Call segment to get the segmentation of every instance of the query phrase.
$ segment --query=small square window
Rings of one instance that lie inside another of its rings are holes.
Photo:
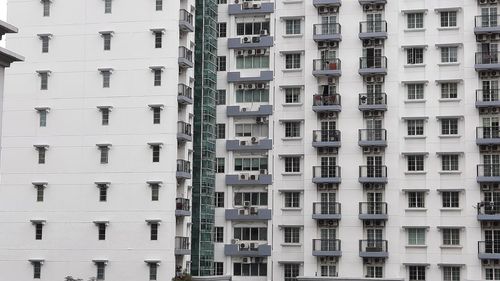
[[[217,276],[224,275],[224,263],[222,262],[214,262],[215,274]]]
[[[159,32],[154,32],[154,33],[155,41],[154,39],[155,44],[155,48],[162,48],[162,44],[163,32],[157,31]]]
[[[300,69],[301,67],[301,57],[300,53],[294,53],[292,54],[286,54],[285,57],[285,68],[288,69]]]
[[[163,9],[163,0],[156,0],[155,7],[157,12],[158,11],[162,11]]]
[[[412,281],[425,281],[426,279],[426,267],[424,266],[410,266],[408,267],[409,275],[409,280]]]
[[[300,271],[299,264],[285,264],[283,265],[284,271],[284,281],[294,281],[298,280],[295,278],[300,275]]]
[[[298,122],[292,121],[294,122],[285,122],[285,137],[288,138],[292,138],[299,137],[301,136],[300,131],[301,124]]]
[[[42,1],[43,9],[43,17],[49,17],[50,15],[51,0],[42,0],[41,3]]]
[[[459,169],[459,155],[455,154],[449,154],[444,155],[441,155],[442,169],[442,171],[458,171]]]
[[[38,164],[45,164],[46,162],[46,152],[47,148],[45,147],[37,147],[38,157]]]
[[[109,33],[104,33],[106,34],[102,34],[104,46],[103,48],[106,52],[107,51],[111,49],[111,34]]]
[[[112,11],[112,0],[104,0],[105,8],[104,12],[107,14],[110,14]]]
[[[103,164],[107,164],[109,161],[109,147],[107,146],[101,146],[99,147],[100,153],[100,163]]]
[[[299,19],[290,19],[285,21],[285,33],[288,35],[294,35],[301,34],[301,20]]]
[[[285,164],[285,172],[288,173],[295,173],[300,172],[300,157],[286,157],[284,158]]]
[[[292,103],[300,103],[300,92],[301,92],[300,88],[286,88],[285,91],[285,103],[289,104]]]
[[[217,4],[227,4],[227,0],[217,0]]]
[[[408,13],[407,16],[407,28],[410,29],[420,29],[424,27],[424,13]]]
[[[440,23],[441,27],[456,27],[457,25],[457,12],[455,11],[444,11],[440,12]]]
[[[424,48],[408,48],[407,51],[407,64],[411,65],[418,64],[423,64],[424,62]]]
[[[108,188],[107,184],[98,184],[97,187],[98,187],[99,195],[99,201],[102,202],[106,202],[107,200],[107,192]]]
[[[450,228],[446,228],[441,230],[442,232],[442,236],[443,242],[442,240],[443,245],[448,246],[459,246],[460,244],[460,229]]]
[[[108,108],[102,107],[104,108],[100,108],[101,114],[101,123],[104,127],[105,126],[109,125],[109,121],[110,109]]]
[[[441,98],[444,99],[454,99],[458,98],[458,83],[442,83],[441,86]]]
[[[458,47],[441,47],[441,63],[454,63],[458,62]]]
[[[425,236],[426,232],[426,228],[409,228],[408,230],[407,228],[408,240],[408,245],[413,246],[420,246],[425,245],[426,241]],[[418,280],[416,279],[409,279],[412,280]]]
[[[41,266],[43,264],[39,261],[34,261],[32,262],[33,268],[33,278],[36,279],[40,279],[41,277]]]
[[[454,119],[441,119],[441,134],[444,135],[458,135],[458,119],[452,118]]]
[[[420,119],[415,119],[417,120],[407,120],[407,130],[408,136],[423,136],[424,134],[424,120]]]
[[[159,224],[157,223],[150,223],[150,240],[158,240],[158,228]]]
[[[46,127],[47,123],[47,116],[48,110],[46,109],[40,109],[39,111],[38,109],[39,119],[39,126],[42,127]]]
[[[110,81],[111,71],[105,70],[107,71],[101,71],[102,77],[103,78],[102,83],[102,87],[105,88],[109,88],[110,86]]]
[[[407,87],[408,94],[407,99],[410,100],[420,100],[424,99],[424,84],[418,83],[420,84],[408,84]]]
[[[300,192],[285,192],[284,195],[284,207],[287,208],[299,208],[300,206]]]
[[[43,90],[48,90],[48,73],[46,72],[41,72],[39,73],[41,85],[40,89]]]
[[[156,263],[149,263],[149,280],[157,280],[157,272],[158,264]]]
[[[43,234],[43,224],[41,223],[35,223],[35,239],[38,240],[42,240]]]
[[[106,223],[97,223],[98,231],[98,240],[105,240],[106,238]]]
[[[453,191],[444,191],[441,193],[442,199],[442,207],[445,208],[458,208],[460,207],[459,200],[459,192]]]
[[[162,82],[162,70],[160,69],[156,69],[153,71],[154,75],[154,86],[161,86]]]
[[[153,114],[153,124],[160,124],[161,120],[161,114],[162,108],[158,106],[152,108]]]
[[[160,154],[161,146],[159,145],[153,145],[151,146],[152,152],[152,162],[156,163],[159,162],[160,162]]]
[[[300,228],[298,227],[285,227],[284,230],[284,243],[300,243]]]
[[[420,191],[416,192],[408,192],[407,196],[408,198],[408,208],[425,208],[425,192],[421,192]]]

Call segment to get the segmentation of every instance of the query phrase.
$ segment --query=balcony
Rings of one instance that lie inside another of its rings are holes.
[[[312,71],[313,76],[318,77],[337,77],[341,76],[341,63],[340,59],[317,59],[313,60],[313,73]]]
[[[476,16],[475,19],[475,23],[474,32],[476,35],[485,34],[489,34],[500,33],[500,28],[499,21],[500,15],[493,14],[491,15],[484,15]]]
[[[188,161],[180,159],[177,160],[176,178],[179,179],[191,179],[191,163]]]
[[[341,247],[341,241],[338,239],[313,239],[313,250],[312,255],[314,256],[318,256],[322,257],[326,256],[331,257],[338,257],[342,256]]]
[[[341,183],[341,170],[340,166],[328,165],[324,165],[322,166],[313,166],[313,175],[312,182],[315,183]]]
[[[388,220],[387,203],[385,202],[360,202],[359,205],[359,219],[362,220]]]
[[[249,208],[229,209],[225,209],[225,219],[229,221],[267,221],[271,219],[272,213],[270,209],[263,209],[255,207],[247,207]]]
[[[361,5],[370,4],[386,4],[387,2],[387,0],[359,0],[359,2]]]
[[[265,48],[269,48],[273,46],[274,40],[272,36],[263,35],[261,36],[257,35],[255,36],[248,36],[233,38],[228,38],[228,49],[252,49]]]
[[[317,7],[316,8],[320,7],[329,6],[337,7],[341,6],[341,0],[313,0],[313,6]]]
[[[387,39],[387,23],[384,19],[380,21],[368,21],[360,22],[359,27],[359,37],[361,40],[372,39]]]
[[[226,140],[226,150],[229,151],[246,152],[250,152],[267,151],[272,149],[272,140],[270,139],[258,139],[254,137],[250,138],[252,139],[246,140]]]
[[[240,0],[236,0],[234,4],[228,4],[228,15],[250,15],[269,14],[274,12],[274,3],[267,3],[259,1],[240,1],[243,3],[239,4]]]
[[[184,84],[178,84],[178,93],[177,100],[179,104],[187,105],[189,104],[193,104],[192,89],[192,88]]]
[[[234,175],[226,175],[225,178],[225,183],[226,185],[237,186],[266,186],[272,184],[272,176],[268,174],[263,173],[259,174],[241,173],[242,174]]]
[[[480,183],[500,183],[500,164],[481,164],[477,165],[477,182]]]
[[[261,244],[253,242],[241,242],[238,244],[224,244],[224,254],[227,256],[250,257],[266,257],[271,256],[271,246],[266,244]]]
[[[184,9],[180,9],[180,14],[179,27],[181,32],[194,32],[193,18],[193,14],[189,13],[188,11]]]
[[[500,221],[500,203],[496,202],[481,202],[477,204],[477,219],[480,221]]]
[[[478,258],[482,260],[484,259],[489,260],[500,260],[500,242],[492,240],[488,240],[490,241],[478,241]]]
[[[387,97],[386,93],[362,93],[360,94],[359,95],[359,105],[358,107],[360,111],[386,111],[387,109]]]
[[[315,147],[340,147],[341,145],[341,132],[338,130],[314,130],[313,133],[313,141],[312,146]]]
[[[499,52],[476,52],[475,57],[475,66],[474,66],[476,71],[495,70],[500,70],[499,56]]]
[[[359,182],[362,183],[387,183],[387,166],[381,165],[368,165],[366,166],[359,166]]]
[[[189,255],[191,254],[190,243],[190,238],[188,237],[184,237],[176,236],[175,239],[175,245],[174,252],[175,250],[175,255],[179,256],[180,255]]]
[[[388,256],[388,241],[386,240],[359,240],[359,256],[365,258],[387,258]]]
[[[383,56],[374,56],[370,57],[361,57],[359,63],[359,74],[363,76],[382,75],[386,75],[387,73],[387,57]]]
[[[387,145],[387,133],[386,129],[359,129],[358,132],[358,145],[362,147],[386,147]]]
[[[500,144],[500,127],[477,127],[476,130],[476,143],[479,145],[493,145]]]
[[[193,59],[193,54],[191,50],[183,46],[180,46],[179,49],[179,56],[178,61],[179,67],[184,68],[191,68],[194,66]]]
[[[338,94],[330,94],[326,95],[316,94],[317,95],[313,95],[313,103],[312,110],[315,112],[340,112],[341,110],[341,96]]]
[[[178,121],[177,124],[178,129],[177,132],[177,140],[181,142],[185,142],[192,141],[192,131],[191,124],[182,121]]]
[[[243,77],[241,77],[241,72],[237,71],[235,72],[227,72],[227,79],[228,83],[253,83],[264,82],[268,82],[273,80],[273,71],[260,71],[260,72],[259,76]]]
[[[341,33],[341,25],[338,23],[328,23],[326,24],[314,24],[313,27],[313,40],[316,42],[322,42],[341,41],[342,38]]]
[[[190,200],[185,198],[176,198],[176,206],[175,215],[179,217],[187,216],[191,216],[190,204]]]
[[[340,220],[341,218],[341,204],[337,202],[314,202],[313,205],[313,210],[312,219],[321,220]]]
[[[488,90],[476,90],[476,108],[485,108],[496,107],[500,107],[499,89],[490,89]]]
[[[249,109],[245,107],[241,108],[240,106],[227,106],[226,109],[226,116],[229,117],[249,118],[258,117],[266,117],[272,115],[273,108],[272,105],[260,105],[257,110],[255,110]],[[264,122],[263,118],[257,118],[257,123],[262,122]]]

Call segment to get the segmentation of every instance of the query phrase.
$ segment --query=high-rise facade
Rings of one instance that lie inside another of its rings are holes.
[[[168,280],[188,274],[190,270],[191,182],[194,64],[194,0],[171,1],[155,0],[134,2],[128,1],[98,0],[61,1],[57,0],[29,1],[10,0],[8,4],[8,20],[20,28],[19,34],[8,37],[7,47],[26,56],[26,62],[14,65],[7,73],[3,109],[1,174],[0,223],[1,242],[0,275],[2,280],[63,280],[67,276],[87,280],[92,277],[102,280]]]

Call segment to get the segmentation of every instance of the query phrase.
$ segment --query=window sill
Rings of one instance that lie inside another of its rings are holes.
[[[459,27],[457,26],[453,26],[455,27],[438,27],[437,30],[440,31],[444,31],[455,30],[459,30]]]
[[[281,139],[283,140],[281,141],[294,141],[301,140],[304,138],[300,137],[286,137]]]
[[[426,100],[424,99],[410,100],[406,99],[405,101],[404,99],[404,103],[426,103]]]
[[[281,243],[280,245],[283,247],[302,247],[302,243]]]
[[[283,103],[282,106],[284,107],[288,107],[301,106],[304,104],[302,103]]]
[[[406,208],[405,211],[408,212],[427,212],[427,208]]]
[[[407,245],[404,247],[409,248],[427,248],[427,245]]]
[[[424,171],[407,171],[403,173],[406,175],[424,175],[428,172]]]
[[[426,64],[421,63],[423,64],[406,64],[405,63],[404,68],[425,68]]]
[[[440,211],[445,212],[461,212],[462,210],[462,208],[440,208]]]
[[[301,176],[302,174],[302,172],[283,172],[282,175],[285,176]]]
[[[450,174],[451,175],[458,175],[462,173],[461,171],[439,171],[438,173],[442,175]]]
[[[424,28],[408,28],[404,29],[404,32],[425,32],[426,29]]]
[[[286,73],[301,72],[302,72],[303,69],[301,68],[297,68],[299,69],[283,69],[282,72]]]
[[[461,136],[459,135],[440,135],[438,136],[439,138],[448,139],[461,138]]]
[[[299,38],[303,37],[303,34],[285,34],[281,36],[284,38]],[[300,2],[302,2],[301,0]]]
[[[403,138],[408,139],[426,139],[426,136],[406,136]]]
[[[458,62],[451,62],[449,63],[439,63],[436,65],[441,66],[457,66],[461,64]]]
[[[459,98],[441,98],[437,100],[440,102],[459,102],[462,100]]]
[[[280,209],[283,211],[302,211],[302,208],[298,207],[299,208],[289,207],[284,207]]]
[[[464,247],[460,245],[441,245],[440,248],[443,249],[461,249]]]

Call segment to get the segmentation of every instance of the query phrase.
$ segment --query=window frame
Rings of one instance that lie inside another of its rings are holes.
[[[451,28],[458,27],[457,22],[458,24],[458,13],[459,12],[450,10],[451,11],[440,11],[440,27],[443,28]]]
[[[442,236],[442,241],[441,241],[443,246],[452,246],[450,247],[456,246],[460,246],[461,244],[460,229],[456,228],[443,228],[442,230],[441,228]]]
[[[299,227],[285,226],[287,227],[283,227],[283,243],[286,244],[299,244],[300,242],[300,227]]]
[[[425,12],[413,12],[411,13],[407,13],[406,15],[407,19],[406,23],[407,22],[406,28],[410,30],[414,30],[423,29],[424,27]]]
[[[227,36],[227,22],[218,22],[217,25],[217,37],[220,38],[226,38]]]
[[[288,192],[284,192],[283,195],[284,199],[283,197],[284,208],[300,208],[300,195],[301,193],[299,192],[292,191]]]
[[[407,231],[407,246],[426,246],[426,235],[427,229],[425,228],[408,228]]]
[[[459,119],[457,118],[443,118],[440,120],[441,126],[441,135],[452,136],[458,136],[459,134]]]
[[[285,138],[300,138],[301,136],[301,121],[285,121],[284,124]]]
[[[458,191],[441,191],[442,207],[444,209],[453,209],[460,208],[460,192]]]
[[[284,157],[284,172],[287,173],[300,173],[301,171],[301,157],[297,156],[288,156]]]
[[[440,47],[440,53],[441,63],[445,64],[450,63],[458,63],[458,47],[456,46],[447,46],[445,47]]]
[[[294,88],[287,88],[284,90],[285,94],[285,104],[296,104],[301,103],[301,88],[297,87],[292,87]]]
[[[285,35],[300,35],[302,34],[301,25],[302,20],[298,18],[291,18],[285,20]]]
[[[406,206],[410,209],[421,209],[426,208],[426,192],[424,191],[408,191],[407,194],[408,205]]]
[[[214,243],[224,243],[224,227],[222,226],[215,226],[214,229]]]
[[[302,66],[301,65],[301,57],[302,57],[301,53],[289,53],[285,54],[285,69],[288,70],[300,70]]]
[[[425,48],[423,47],[411,47],[406,49],[407,55],[406,65],[423,65],[425,60],[424,59]]]
[[[425,136],[425,119],[408,119],[410,120],[406,120],[407,128],[407,136],[411,136],[409,137],[416,136]]]
[[[425,170],[425,155],[422,155],[419,154],[415,155],[407,155],[407,171],[410,172],[424,172]]]

